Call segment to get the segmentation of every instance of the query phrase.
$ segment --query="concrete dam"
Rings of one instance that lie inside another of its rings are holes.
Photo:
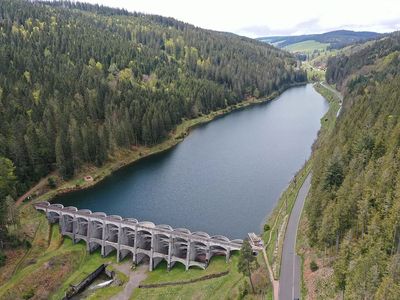
[[[47,201],[34,204],[35,210],[45,211],[49,223],[59,223],[62,236],[69,236],[75,242],[82,240],[86,242],[87,250],[91,252],[100,247],[102,256],[105,257],[116,249],[118,262],[127,256],[132,255],[134,264],[139,264],[143,259],[148,258],[150,271],[158,265],[162,260],[166,260],[169,271],[176,262],[184,264],[187,270],[194,265],[203,269],[207,267],[210,260],[214,255],[224,255],[227,262],[232,251],[240,250],[243,240],[238,239],[230,240],[226,237],[221,235],[211,236],[204,232],[191,232],[184,228],[173,228],[168,225],[156,225],[149,221],[140,222],[133,218],[123,218],[117,215],[108,216],[102,212],[92,212],[86,209],[78,209],[74,207],[65,207],[60,204],[51,204]],[[260,247],[252,245],[254,251],[261,251]]]

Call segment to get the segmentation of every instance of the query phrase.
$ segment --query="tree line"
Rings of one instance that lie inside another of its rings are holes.
[[[329,249],[335,254],[334,269],[334,276],[337,289],[348,299],[400,299],[400,107],[400,58],[398,50],[400,43],[400,34],[394,33],[387,38],[375,42],[348,56],[340,56],[329,60],[326,76],[329,82],[342,85],[346,94],[343,109],[335,128],[329,137],[320,144],[315,151],[311,192],[306,209],[309,225],[308,235],[312,245],[321,249]]]
[[[161,142],[184,118],[189,119],[229,106],[249,97],[263,97],[277,91],[286,85],[307,80],[305,73],[296,68],[295,60],[289,54],[257,41],[231,34],[204,30],[171,18],[135,13],[100,6],[64,1],[60,2],[5,0],[0,3],[0,157],[11,161],[15,169],[16,180],[12,195],[20,194],[35,182],[53,170],[58,170],[64,178],[71,178],[83,164],[102,165],[116,149],[129,147],[133,145],[151,145]]]

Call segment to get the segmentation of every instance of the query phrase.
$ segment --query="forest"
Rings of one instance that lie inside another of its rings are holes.
[[[341,30],[337,30],[318,34],[294,35],[288,36],[281,36],[261,37],[256,39],[270,43],[274,43],[277,47],[282,48],[295,44],[307,41],[316,41],[316,42],[329,44],[328,49],[340,49],[353,44],[358,43],[362,43],[368,40],[378,39],[382,35],[375,32],[361,31]]]
[[[332,56],[328,61],[328,67],[326,73],[326,79],[328,83],[336,84],[339,88],[343,88],[346,84],[345,80],[358,71],[363,67],[365,75],[361,74],[361,78],[366,78],[366,75],[375,71],[371,66],[373,66],[377,59],[381,59],[396,51],[400,51],[400,32],[396,32],[380,40],[379,43],[367,43],[360,47],[356,54],[348,56],[344,55]],[[392,65],[394,66],[384,66],[387,67],[395,68],[398,66]],[[351,84],[350,88],[357,82],[353,81]]]
[[[315,163],[313,167],[311,194],[306,209],[309,225],[308,237],[314,247],[333,252],[334,264],[334,277],[337,290],[343,293],[344,299],[400,299],[400,120],[400,33],[395,33],[387,37],[366,45],[358,51],[348,56],[343,55],[329,60],[326,76],[329,82],[337,84],[345,94],[343,109],[336,126],[331,135],[320,144],[315,145]]]
[[[1,200],[7,196],[16,197],[44,176],[56,170],[66,179],[71,178],[83,164],[101,166],[116,149],[130,147],[134,145],[152,145],[160,142],[183,120],[197,117],[253,97],[260,98],[273,94],[292,84],[306,81],[306,74],[296,67],[295,59],[289,54],[258,41],[228,33],[204,30],[171,18],[135,13],[93,5],[65,1],[59,2],[3,0],[0,5],[0,162],[7,167],[2,168]]]

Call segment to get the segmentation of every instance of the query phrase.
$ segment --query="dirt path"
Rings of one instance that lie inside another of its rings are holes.
[[[22,203],[25,198],[32,194],[36,190],[41,188],[47,184],[47,177],[46,177],[44,178],[43,178],[34,186],[17,199],[17,200],[15,203],[15,204],[17,207]]]
[[[271,266],[269,262],[267,254],[265,248],[267,247],[264,247],[262,252],[263,254],[264,259],[267,266],[268,273],[273,287],[273,298],[274,300],[278,300],[279,292],[279,280],[275,280]],[[282,211],[284,206],[282,205],[278,212],[278,214],[272,227],[270,230],[269,238],[265,246],[269,246],[270,243],[272,238],[272,233],[274,230],[277,224],[277,222]]]
[[[124,290],[110,299],[111,300],[126,300],[130,299],[134,289],[138,287],[141,282],[147,277],[148,267],[148,265],[143,264],[138,266],[135,271],[131,271],[131,264],[127,263],[119,265],[113,265],[117,270],[123,273],[129,277],[129,279],[125,286]]]
[[[264,259],[267,266],[268,271],[270,279],[272,283],[273,287],[273,298],[274,300],[278,300],[279,290],[279,280],[275,280],[273,274],[271,266],[270,266],[265,248],[264,247],[262,251]]]

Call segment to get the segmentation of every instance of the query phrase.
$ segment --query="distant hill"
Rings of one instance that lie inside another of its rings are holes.
[[[312,43],[319,48],[326,48],[337,49],[358,42],[378,38],[381,34],[374,32],[363,31],[361,32],[345,30],[338,30],[319,34],[313,34],[293,36],[281,36],[261,37],[256,39],[273,45],[280,48],[285,48],[292,52],[301,52],[304,46]]]

